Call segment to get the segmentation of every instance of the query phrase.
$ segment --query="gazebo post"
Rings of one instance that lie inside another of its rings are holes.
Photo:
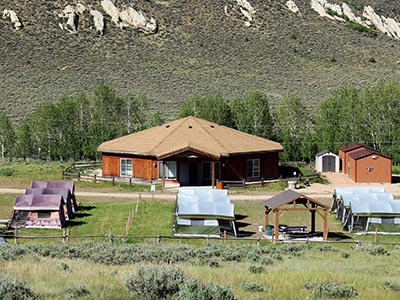
[[[327,240],[328,236],[328,224],[327,209],[324,209],[323,220],[324,218],[324,226],[323,224],[324,229],[323,236],[323,240]]]
[[[269,224],[269,212],[265,206],[264,208],[264,228],[266,231],[266,226],[270,225]]]
[[[274,230],[275,240],[279,239],[279,221],[280,213],[278,209],[276,210],[274,210],[275,221],[274,224]]]
[[[316,220],[315,216],[316,212],[315,210],[310,210],[311,216],[311,233],[315,233],[315,228]]]

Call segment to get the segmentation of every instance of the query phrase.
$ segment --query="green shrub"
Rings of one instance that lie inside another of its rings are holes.
[[[372,248],[369,252],[370,254],[375,256],[382,255],[390,255],[390,253],[384,248],[385,247],[380,246]]]
[[[318,282],[306,283],[305,288],[312,290],[311,294],[311,298],[350,298],[358,296],[357,290],[352,286],[339,283],[331,281],[327,281],[325,282]]]
[[[25,283],[21,282],[18,281],[10,277],[4,273],[0,272],[0,299],[21,300],[26,300],[35,299],[37,298],[35,294],[33,292]]]
[[[143,299],[164,299],[169,296],[175,295],[179,291],[180,287],[185,281],[186,277],[183,271],[177,268],[169,267],[171,266],[157,265],[148,266],[140,265],[137,273],[129,274],[125,281],[125,285],[132,295],[140,296]]]
[[[194,278],[189,278],[191,279],[186,280],[179,292],[178,300],[233,300],[234,296],[230,288],[222,286],[208,282],[201,282]]]
[[[348,252],[344,251],[341,252],[341,257],[346,259],[350,257],[350,254]]]
[[[352,29],[357,31],[362,32],[369,34],[373,36],[377,36],[377,32],[374,30],[366,26],[352,21],[348,21],[346,24],[346,26]]]
[[[84,299],[89,298],[90,292],[84,285],[79,285],[77,286],[73,286],[68,288],[67,291],[65,298],[66,300],[79,299]]]
[[[272,265],[274,261],[272,261],[274,260],[270,257],[265,256],[261,258],[260,263],[263,265]]]
[[[13,175],[15,173],[15,169],[9,168],[3,168],[1,169],[0,170],[0,176],[5,176],[9,177]]]
[[[242,285],[243,290],[251,292],[263,292],[264,290],[264,289],[259,283],[255,282],[244,282]]]
[[[386,281],[382,284],[382,288],[385,289],[389,288],[390,289],[394,291],[400,291],[400,286],[398,284],[389,282],[390,281]]]
[[[248,270],[249,270],[249,272],[257,274],[261,273],[265,271],[265,268],[261,265],[251,265]]]

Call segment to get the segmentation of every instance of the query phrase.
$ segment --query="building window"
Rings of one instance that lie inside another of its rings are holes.
[[[120,162],[120,176],[123,177],[132,177],[132,160],[130,159],[121,159]]]
[[[247,160],[247,178],[259,178],[260,176],[260,159],[251,159]]]
[[[212,178],[212,162],[208,161],[206,162],[202,162],[202,179],[205,180],[211,180]],[[220,179],[220,162],[215,162],[215,179]]]
[[[177,166],[176,161],[165,161],[164,163],[166,171],[165,174],[165,179],[175,179],[176,177],[176,172]],[[159,178],[162,178],[163,176],[163,162],[159,162],[158,165],[158,172]]]

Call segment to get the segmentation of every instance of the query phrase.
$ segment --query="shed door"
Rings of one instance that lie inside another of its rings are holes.
[[[322,157],[322,172],[335,172],[335,156],[331,155],[327,155]]]

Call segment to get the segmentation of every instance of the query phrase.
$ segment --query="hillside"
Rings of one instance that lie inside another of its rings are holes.
[[[121,94],[134,93],[145,93],[151,100],[152,107],[162,110],[167,118],[172,116],[179,104],[194,94],[203,95],[220,94],[229,99],[243,96],[254,90],[260,90],[267,93],[273,103],[277,103],[288,94],[298,94],[312,105],[326,98],[337,87],[351,85],[363,88],[380,80],[398,80],[400,76],[400,41],[381,34],[375,36],[353,30],[341,23],[320,17],[311,8],[308,0],[295,1],[301,12],[301,16],[290,11],[285,7],[286,0],[249,0],[256,11],[251,27],[246,27],[239,9],[234,0],[140,1],[132,5],[156,19],[159,26],[157,34],[145,34],[130,28],[122,30],[111,23],[110,17],[106,16],[106,30],[103,36],[98,35],[92,27],[92,22],[87,14],[80,15],[78,32],[74,34],[61,30],[58,24],[60,19],[57,15],[70,2],[58,0],[3,0],[0,4],[0,10],[11,9],[16,11],[24,27],[17,31],[8,20],[0,19],[0,88],[1,94],[0,109],[17,121],[25,116],[40,103],[57,100],[64,96],[93,91],[98,84],[109,83]],[[400,6],[386,0],[362,1],[351,0],[346,2],[361,15],[363,5],[372,5],[376,11],[394,18],[400,17]],[[100,0],[81,0],[82,4],[101,10]],[[120,0],[113,2],[120,7],[131,2]],[[228,5],[228,14],[224,13],[224,5]]]

